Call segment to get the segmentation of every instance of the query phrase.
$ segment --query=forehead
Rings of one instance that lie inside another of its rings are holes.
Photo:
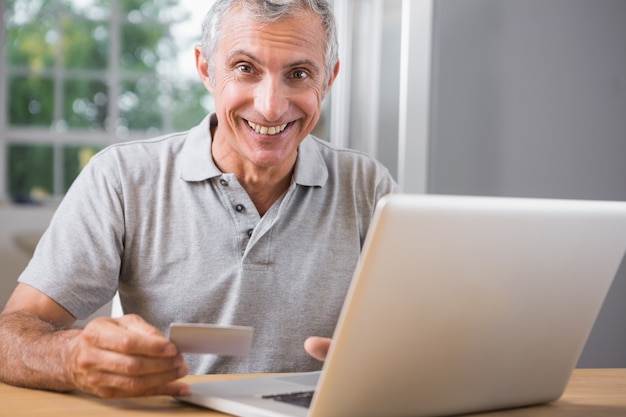
[[[226,14],[222,23],[222,37],[217,49],[227,56],[233,53],[240,52],[249,53],[255,56],[261,54],[260,58],[281,55],[291,56],[293,61],[313,61],[323,66],[326,47],[326,35],[320,17],[310,11],[302,11],[273,22],[267,23],[256,20],[246,11],[241,6],[237,6]]]

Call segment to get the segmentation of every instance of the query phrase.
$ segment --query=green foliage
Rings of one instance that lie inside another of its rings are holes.
[[[125,126],[132,130],[144,129],[147,128],[160,129],[162,124],[161,111],[158,100],[161,93],[161,88],[159,88],[159,81],[149,77],[144,77],[135,82],[127,82],[122,85],[122,91],[120,99],[120,115]]]
[[[53,166],[51,162],[53,155],[53,149],[51,145],[12,145],[8,147],[9,171],[11,174],[9,185],[9,193],[15,201],[22,202],[32,202],[34,199],[33,195],[36,191],[40,194],[51,194],[53,190]]]
[[[98,80],[94,81],[77,79],[78,80],[66,80],[64,84],[64,110],[66,126],[70,129],[81,129],[104,130],[107,116],[108,92],[106,83]]]
[[[87,162],[90,160],[88,159],[104,147],[75,146],[71,145],[69,146],[65,146],[63,150],[63,191],[67,192],[73,181]]]
[[[170,26],[189,17],[175,0],[7,0],[7,15],[4,28],[6,37],[5,53],[8,78],[8,127],[62,128],[72,131],[100,131],[111,136],[103,145],[126,137],[117,135],[129,131],[139,131],[151,135],[173,130],[185,130],[198,123],[209,111],[203,106],[207,93],[199,80],[171,79],[162,69],[166,63],[175,62],[179,53],[183,52],[190,55],[190,51],[178,51]],[[76,159],[94,149],[85,146],[19,145],[8,143],[9,156],[7,189],[13,195],[26,195],[29,188],[40,187],[53,194],[54,159],[64,161],[62,182],[65,191],[82,166]],[[111,59],[111,46],[114,38],[119,40],[119,59]],[[121,12],[122,20],[120,26],[112,25],[111,15],[117,10]],[[111,105],[117,106],[118,120],[110,120]],[[117,78],[111,78],[111,73],[119,74]]]
[[[173,85],[168,106],[169,110],[172,115],[174,122],[174,130],[180,131],[189,129],[195,125],[206,116],[207,110],[199,104],[203,102],[207,96],[207,91],[203,85],[199,82],[186,80],[177,82]]]
[[[59,47],[63,54],[64,61],[63,64],[65,68],[72,69],[103,69],[108,67],[108,46],[110,42],[110,30],[107,22],[96,22],[80,18],[74,18],[71,16],[62,16],[59,20],[59,25],[62,35],[61,44]]]
[[[160,25],[144,25],[124,24],[122,31],[122,69],[129,71],[136,71],[154,73],[156,69],[156,64],[161,58],[158,48],[160,42],[165,43],[167,34],[166,28]],[[169,59],[166,55],[165,59]]]
[[[56,60],[56,35],[55,30],[58,11],[53,1],[7,0],[7,9],[12,17],[8,20],[7,29],[7,52],[8,63],[13,66],[25,66],[36,72],[53,67]]]
[[[54,87],[52,79],[40,77],[34,75],[25,77],[19,76],[10,77],[9,82],[9,99],[10,103],[8,107],[10,123],[17,126],[49,126],[53,120],[53,101]]]

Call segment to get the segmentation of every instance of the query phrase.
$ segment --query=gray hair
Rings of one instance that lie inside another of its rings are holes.
[[[311,11],[320,17],[326,36],[325,64],[326,68],[326,81],[328,81],[335,65],[338,60],[338,46],[336,22],[329,0],[216,0],[204,19],[202,26],[202,33],[201,50],[209,65],[210,73],[214,74],[214,67],[213,54],[224,35],[220,24],[227,13],[237,6],[241,6],[256,21],[260,23],[271,23],[296,14],[302,11]]]

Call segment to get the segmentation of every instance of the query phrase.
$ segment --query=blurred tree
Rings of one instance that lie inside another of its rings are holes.
[[[53,157],[53,147],[50,145],[10,145],[8,151],[8,158],[9,164],[8,169],[11,174],[11,195],[14,201],[22,203],[28,203],[34,200],[32,193],[36,190],[41,195],[49,194],[53,186],[53,167],[50,162]]]
[[[34,186],[54,194],[54,175],[62,175],[60,193],[65,192],[84,164],[79,158],[103,147],[108,143],[123,140],[129,132],[144,132],[144,136],[190,128],[209,112],[205,105],[207,93],[200,81],[181,79],[180,75],[166,72],[180,53],[170,27],[187,19],[190,12],[184,10],[177,0],[6,0],[7,12],[4,27],[6,37],[5,62],[8,79],[8,128],[47,128],[57,132],[66,130],[105,133],[105,144],[84,146],[69,143],[60,147],[49,143],[22,144],[7,142],[9,156],[7,189],[11,195],[26,195]],[[63,162],[63,167],[54,169],[54,160]],[[120,48],[112,48],[115,38]],[[33,163],[41,169],[33,170]]]

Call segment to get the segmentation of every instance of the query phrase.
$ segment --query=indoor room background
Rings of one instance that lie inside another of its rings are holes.
[[[626,1],[612,0],[334,0],[339,27],[341,71],[314,134],[337,144],[363,150],[384,162],[406,192],[421,193],[626,200]],[[108,144],[188,128],[197,123],[212,107],[211,99],[197,80],[193,66],[193,44],[197,42],[207,2],[164,0],[7,0],[0,3],[0,42],[3,46],[0,67],[0,307],[4,304],[60,199],[90,155]],[[626,367],[626,265],[622,265],[578,365],[584,367]]]

